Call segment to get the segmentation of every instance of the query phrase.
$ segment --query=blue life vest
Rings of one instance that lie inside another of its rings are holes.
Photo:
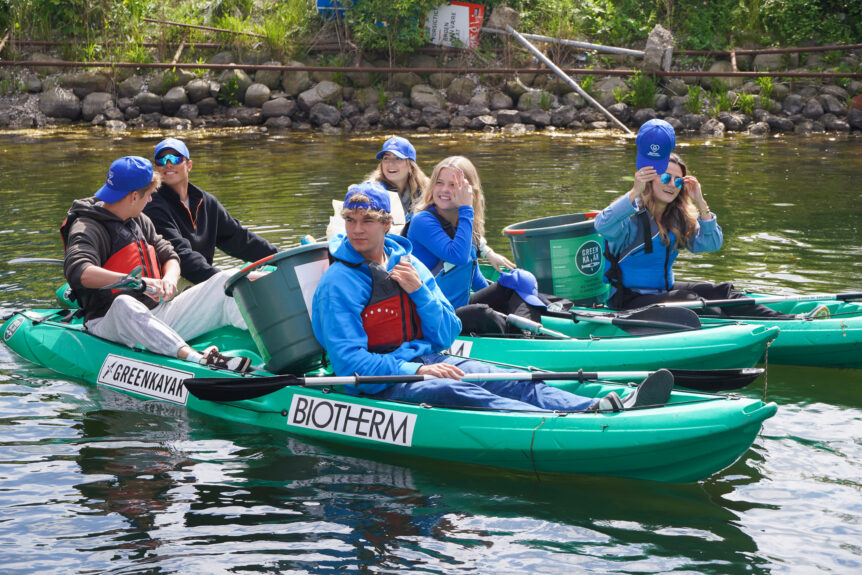
[[[433,266],[429,268],[437,284],[447,299],[456,309],[469,303],[469,297],[472,286],[476,268],[478,264],[478,248],[474,237],[471,247],[470,260],[467,264],[456,265],[440,260]],[[425,208],[430,213],[437,219],[445,233],[452,239],[456,234],[456,229],[453,225],[434,209]]]
[[[605,282],[611,284],[612,290],[609,301],[612,307],[621,308],[625,290],[640,291],[647,293],[660,293],[670,291],[674,283],[673,264],[680,251],[671,247],[677,242],[674,232],[668,231],[668,245],[664,246],[660,240],[658,225],[645,209],[631,216],[636,219],[635,240],[617,253],[610,253],[609,243],[605,242]],[[653,250],[654,244],[665,249]]]

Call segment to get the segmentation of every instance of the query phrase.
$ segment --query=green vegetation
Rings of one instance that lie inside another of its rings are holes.
[[[650,74],[644,74],[637,70],[632,77],[628,80],[628,85],[631,89],[630,96],[630,104],[636,108],[649,108],[653,107],[657,90],[657,82],[654,76]]]
[[[19,39],[48,40],[68,39],[71,43],[66,58],[113,58],[140,61],[170,58],[166,46],[176,46],[182,39],[188,43],[219,41],[238,49],[268,47],[275,57],[290,56],[312,43],[323,27],[337,30],[340,39],[352,42],[363,52],[379,50],[391,58],[408,54],[424,43],[423,15],[442,0],[359,0],[355,6],[348,0],[341,1],[349,7],[342,20],[326,19],[318,15],[313,0],[94,0],[0,0],[0,31],[9,30]],[[848,44],[862,39],[862,2],[856,0],[610,0],[484,0],[487,16],[497,6],[505,3],[521,13],[521,31],[617,46],[641,45],[653,27],[660,24],[675,33],[677,51],[688,49],[723,49],[752,42],[763,45],[791,45],[809,42]],[[143,22],[144,17],[257,34],[263,37],[215,32]],[[564,61],[576,50],[552,44],[549,48],[555,61]],[[838,65],[842,55],[837,52],[823,56],[829,66]],[[149,42],[159,43],[158,54],[139,45]],[[506,40],[497,36],[490,41],[497,46]],[[113,42],[125,43],[119,49]]]
[[[754,94],[749,94],[739,93],[733,106],[743,113],[748,115],[752,115],[754,111],[756,100]]]
[[[688,85],[688,94],[685,101],[685,106],[688,111],[693,114],[699,114],[703,111],[704,103],[705,105],[703,89],[697,85]]]
[[[709,112],[713,116],[717,116],[724,111],[729,111],[733,108],[729,98],[727,88],[724,82],[716,78],[712,80],[709,98],[713,105]]]

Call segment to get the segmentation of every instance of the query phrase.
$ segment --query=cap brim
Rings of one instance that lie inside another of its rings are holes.
[[[396,150],[382,150],[376,155],[376,159],[381,160],[387,152],[391,153],[397,157],[401,159],[407,159],[409,157]]]
[[[528,304],[535,306],[543,307],[547,307],[547,304],[540,299],[540,298],[535,295],[531,294],[526,294],[519,293],[520,297]]]
[[[105,185],[97,191],[95,195],[98,199],[106,203],[114,203],[125,197],[129,192],[125,192],[111,188]]]
[[[650,166],[655,168],[655,169],[658,174],[662,174],[666,172],[669,161],[669,156],[661,159],[652,158],[638,152],[636,160],[636,169],[638,170],[644,167]]]

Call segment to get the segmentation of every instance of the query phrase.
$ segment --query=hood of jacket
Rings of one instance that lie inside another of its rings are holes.
[[[402,257],[409,256],[412,252],[412,245],[407,238],[392,234],[386,234],[384,241],[384,250],[388,256],[387,269],[391,269],[398,264]],[[352,247],[348,240],[346,234],[339,234],[329,240],[329,251],[335,258],[352,264],[358,264],[366,261],[364,257]]]

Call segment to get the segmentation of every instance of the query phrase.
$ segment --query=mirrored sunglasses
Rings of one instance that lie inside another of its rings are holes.
[[[667,173],[661,175],[660,179],[663,184],[669,184],[673,179],[673,185],[678,189],[682,189],[684,185],[684,180],[682,177],[678,177],[674,178],[671,174]]]
[[[186,159],[182,156],[170,154],[167,154],[160,157],[155,160],[156,165],[160,166],[164,166],[169,163],[173,165],[177,165],[183,163]]]

